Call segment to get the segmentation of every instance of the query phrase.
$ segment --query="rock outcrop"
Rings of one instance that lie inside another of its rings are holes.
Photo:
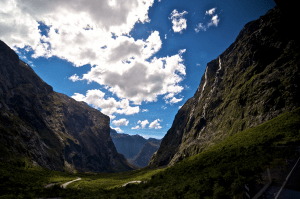
[[[171,165],[187,157],[198,153],[223,140],[227,137],[249,128],[254,127],[271,119],[283,113],[299,107],[300,70],[299,39],[293,37],[288,28],[285,20],[276,6],[257,20],[247,23],[241,31],[234,42],[216,59],[208,63],[206,69],[199,86],[194,96],[187,101],[178,112],[171,127],[163,139],[159,149],[153,156],[150,161],[149,165],[154,166]]]
[[[124,171],[132,169],[123,155],[118,153],[110,137],[109,117],[105,115],[83,102],[78,102],[71,98],[63,94],[53,91],[52,87],[44,82],[41,78],[37,76],[30,66],[19,59],[18,55],[3,42],[0,40],[0,150],[0,160],[9,161],[16,158],[25,158],[40,166],[55,170],[107,172]]]

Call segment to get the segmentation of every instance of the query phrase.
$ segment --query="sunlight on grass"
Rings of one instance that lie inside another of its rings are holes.
[[[92,190],[96,190],[100,188],[105,189],[110,189],[114,188],[119,187],[124,184],[131,181],[145,181],[149,180],[152,176],[161,172],[165,170],[165,168],[161,169],[143,169],[129,172],[106,174],[97,174],[88,176],[84,175],[81,176],[82,180],[80,181],[75,182],[69,185],[68,188],[80,188]]]

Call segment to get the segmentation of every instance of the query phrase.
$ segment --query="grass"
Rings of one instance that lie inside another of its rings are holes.
[[[119,187],[124,184],[131,181],[146,181],[150,180],[152,176],[161,172],[165,170],[163,169],[150,169],[146,168],[148,169],[141,169],[129,172],[115,173],[92,174],[88,175],[84,174],[85,175],[80,175],[82,179],[82,180],[73,183],[68,186],[68,187],[73,188],[78,188],[87,189],[93,191],[94,191],[100,188],[105,189],[111,189]]]
[[[35,167],[22,160],[12,163],[0,163],[0,192],[3,198],[22,198],[53,197],[76,198],[193,198],[202,198],[206,199],[213,198],[244,198],[244,184],[256,182],[260,180],[260,174],[268,168],[274,167],[280,164],[284,165],[284,159],[297,155],[292,148],[278,148],[275,146],[300,146],[300,107],[291,112],[282,114],[278,117],[256,127],[241,132],[229,137],[223,141],[198,154],[185,159],[171,167],[160,169],[154,169],[146,168],[129,172],[121,173],[104,173],[100,174],[88,173],[82,173],[72,174],[54,171],[50,171],[46,169]],[[70,184],[66,190],[62,189],[57,185],[45,190],[43,186],[51,182],[63,182],[75,179],[80,176],[82,180]],[[144,184],[131,184],[125,187],[120,187],[121,185],[133,180],[148,181]]]

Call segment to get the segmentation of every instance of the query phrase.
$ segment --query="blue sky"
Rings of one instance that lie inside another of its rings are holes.
[[[207,63],[216,58],[234,41],[240,31],[247,22],[257,19],[275,6],[274,0],[259,1],[233,0],[229,1],[213,0],[191,0],[179,1],[163,0],[159,1],[148,0],[144,1],[136,0],[98,0],[72,1],[68,0],[54,1],[29,0],[25,2],[20,0],[1,0],[0,5],[0,39],[16,50],[21,59],[29,64],[42,79],[53,87],[56,92],[63,93],[79,101],[84,101],[111,117],[111,127],[118,131],[129,134],[138,134],[145,137],[162,138],[171,126],[174,118],[179,109],[189,98],[193,96],[198,87]]]

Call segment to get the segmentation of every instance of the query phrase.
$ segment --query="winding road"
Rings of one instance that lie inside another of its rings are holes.
[[[67,182],[61,185],[61,188],[66,189],[67,185],[69,185],[69,184],[74,182],[77,181],[81,180],[81,178],[77,177],[77,179]]]

